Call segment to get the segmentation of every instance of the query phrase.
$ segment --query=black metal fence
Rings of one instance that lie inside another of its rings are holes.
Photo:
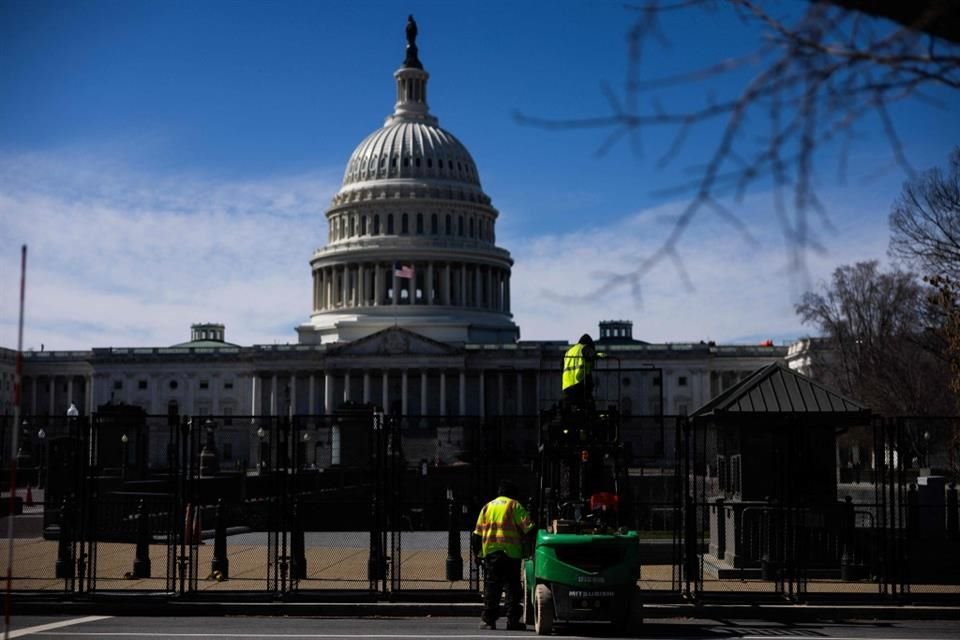
[[[434,416],[384,417],[367,407],[347,406],[332,416],[153,416],[123,411],[78,418],[27,416],[19,426],[22,448],[14,457],[19,467],[16,491],[22,514],[17,516],[12,587],[21,594],[58,593],[67,598],[118,593],[150,593],[169,598],[223,597],[228,591],[266,598],[476,598],[480,577],[468,541],[479,507],[492,496],[499,478],[513,478],[531,502],[536,494],[538,423],[537,417],[457,418]],[[629,468],[629,489],[623,500],[632,526],[641,532],[643,567],[639,586],[652,598],[739,599],[947,599],[960,603],[960,538],[954,469],[958,427],[952,419],[883,419],[836,437],[836,499],[809,501],[800,493],[771,495],[767,500],[739,500],[737,464],[718,455],[715,434],[692,427],[684,417],[624,417],[620,431]],[[12,422],[2,418],[0,440],[8,444]],[[779,469],[788,478],[804,468]]]

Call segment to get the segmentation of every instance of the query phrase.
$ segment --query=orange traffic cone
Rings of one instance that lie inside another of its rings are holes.
[[[28,485],[26,495],[25,506],[33,506],[34,504],[32,492],[32,485]]]

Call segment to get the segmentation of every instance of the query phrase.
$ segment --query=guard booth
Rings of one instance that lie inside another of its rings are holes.
[[[704,405],[691,416],[691,427],[707,444],[707,460],[713,460],[716,480],[708,494],[709,545],[703,559],[704,572],[713,577],[758,578],[777,582],[778,591],[804,590],[807,575],[839,577],[844,545],[852,529],[848,506],[837,499],[836,437],[851,427],[871,424],[871,412],[858,403],[778,363],[763,368]]]

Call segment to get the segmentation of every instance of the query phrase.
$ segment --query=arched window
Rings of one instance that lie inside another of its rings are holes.
[[[431,234],[437,235],[438,231],[438,219],[437,214],[431,214]]]
[[[375,215],[373,221],[373,235],[380,235],[380,219],[379,215]]]
[[[469,220],[469,237],[473,238],[474,236],[474,219],[472,216]]]
[[[394,234],[394,217],[392,213],[387,216],[387,229],[386,234],[390,235]]]
[[[409,232],[408,214],[403,213],[401,219],[401,234],[408,234]]]
[[[423,215],[420,213],[418,213],[416,219],[416,234],[423,234]]]
[[[464,234],[464,230],[463,217],[462,215],[458,217],[458,236],[462,237]]]
[[[362,215],[360,219],[361,220],[360,225],[360,235],[365,235],[367,232],[367,220],[366,215]]]
[[[452,232],[451,215],[446,213],[445,220],[445,234],[449,236]]]

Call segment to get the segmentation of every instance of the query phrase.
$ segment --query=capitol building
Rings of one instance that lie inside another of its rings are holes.
[[[409,23],[405,62],[393,73],[397,100],[383,125],[360,142],[347,159],[342,185],[327,209],[328,232],[322,247],[309,256],[310,280],[304,275],[303,295],[311,300],[311,314],[291,334],[291,344],[241,345],[230,343],[228,328],[214,321],[193,324],[186,342],[168,346],[96,347],[81,351],[32,351],[23,354],[21,414],[33,420],[64,415],[71,403],[85,416],[110,403],[139,406],[151,415],[215,416],[224,426],[218,434],[238,463],[250,459],[252,446],[240,416],[329,416],[345,403],[371,403],[396,416],[425,417],[452,425],[516,416],[534,416],[559,397],[562,354],[580,334],[551,341],[524,341],[511,311],[511,253],[497,244],[498,211],[481,184],[481,171],[464,144],[442,127],[428,104],[428,75],[417,51],[415,25]],[[721,345],[705,342],[654,344],[633,337],[631,321],[597,318],[599,327],[583,327],[610,356],[599,367],[617,387],[621,413],[626,416],[658,416],[691,412],[759,367],[787,358],[787,347],[771,345]],[[0,348],[0,415],[12,413],[15,352]],[[337,463],[335,454],[317,464]]]

